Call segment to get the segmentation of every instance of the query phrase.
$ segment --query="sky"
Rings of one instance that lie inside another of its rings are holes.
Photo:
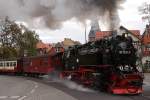
[[[11,20],[15,20],[17,22],[24,22],[26,25],[28,22],[28,28],[29,28],[36,31],[42,41],[46,43],[54,43],[59,42],[64,40],[64,38],[71,38],[72,40],[79,41],[82,43],[85,43],[85,28],[86,30],[86,36],[88,41],[88,34],[90,30],[90,24],[91,24],[90,20],[84,20],[88,18],[89,18],[93,20],[94,17],[94,20],[98,16],[102,20],[99,20],[100,28],[103,31],[107,30],[106,28],[112,29],[118,27],[118,17],[116,13],[116,9],[119,7],[114,5],[115,4],[120,5],[119,1],[125,1],[123,0],[71,0],[39,0],[39,2],[36,1],[38,0],[14,0],[9,2],[6,0],[0,0],[0,18],[2,18],[6,16],[10,16]],[[142,16],[138,11],[139,6],[140,6],[145,2],[149,2],[149,0],[125,0],[127,1],[122,4],[121,5],[121,9],[118,10],[119,14],[120,22],[119,24],[129,29],[133,29],[140,30],[142,35],[146,24],[146,22],[142,21]],[[102,19],[102,16],[105,17],[105,21],[107,21],[107,25]],[[84,24],[82,23],[85,22]],[[110,25],[111,27],[108,26]]]

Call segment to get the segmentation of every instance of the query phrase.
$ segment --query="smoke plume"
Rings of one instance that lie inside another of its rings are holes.
[[[0,0],[0,18],[4,18],[6,16],[10,16],[8,17],[14,20],[25,21],[31,24],[33,24],[33,21],[36,19],[40,18],[40,22],[38,23],[44,23],[44,25],[52,29],[56,29],[61,27],[62,22],[63,22],[70,19],[75,18],[79,21],[83,23],[88,19],[91,20],[96,19],[94,18],[101,20],[106,20],[108,24],[108,27],[113,30],[115,28],[116,28],[119,23],[119,19],[117,10],[119,9],[121,5],[125,0]]]

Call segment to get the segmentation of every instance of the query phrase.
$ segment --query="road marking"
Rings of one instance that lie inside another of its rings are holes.
[[[28,96],[22,96],[22,97],[17,100],[22,100],[26,98]]]
[[[8,98],[8,96],[0,96],[0,99],[4,99]]]
[[[20,97],[21,96],[11,96],[8,98],[15,99],[16,99]]]
[[[38,85],[35,85],[35,88],[38,88]]]
[[[32,89],[30,92],[31,94],[35,92],[35,89]]]
[[[8,99],[8,98],[12,99],[16,99],[22,96],[0,96],[0,99]]]

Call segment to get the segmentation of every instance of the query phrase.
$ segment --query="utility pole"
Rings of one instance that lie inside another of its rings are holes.
[[[150,25],[150,4],[149,4],[145,2],[139,9],[139,11],[143,16],[142,15],[142,20],[147,20],[148,21],[148,25]]]
[[[86,24],[85,27],[85,43],[87,43],[86,34]]]

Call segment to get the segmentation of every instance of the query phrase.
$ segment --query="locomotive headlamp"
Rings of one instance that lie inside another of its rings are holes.
[[[119,66],[119,68],[121,71],[124,70],[123,66],[121,66],[123,65]]]

